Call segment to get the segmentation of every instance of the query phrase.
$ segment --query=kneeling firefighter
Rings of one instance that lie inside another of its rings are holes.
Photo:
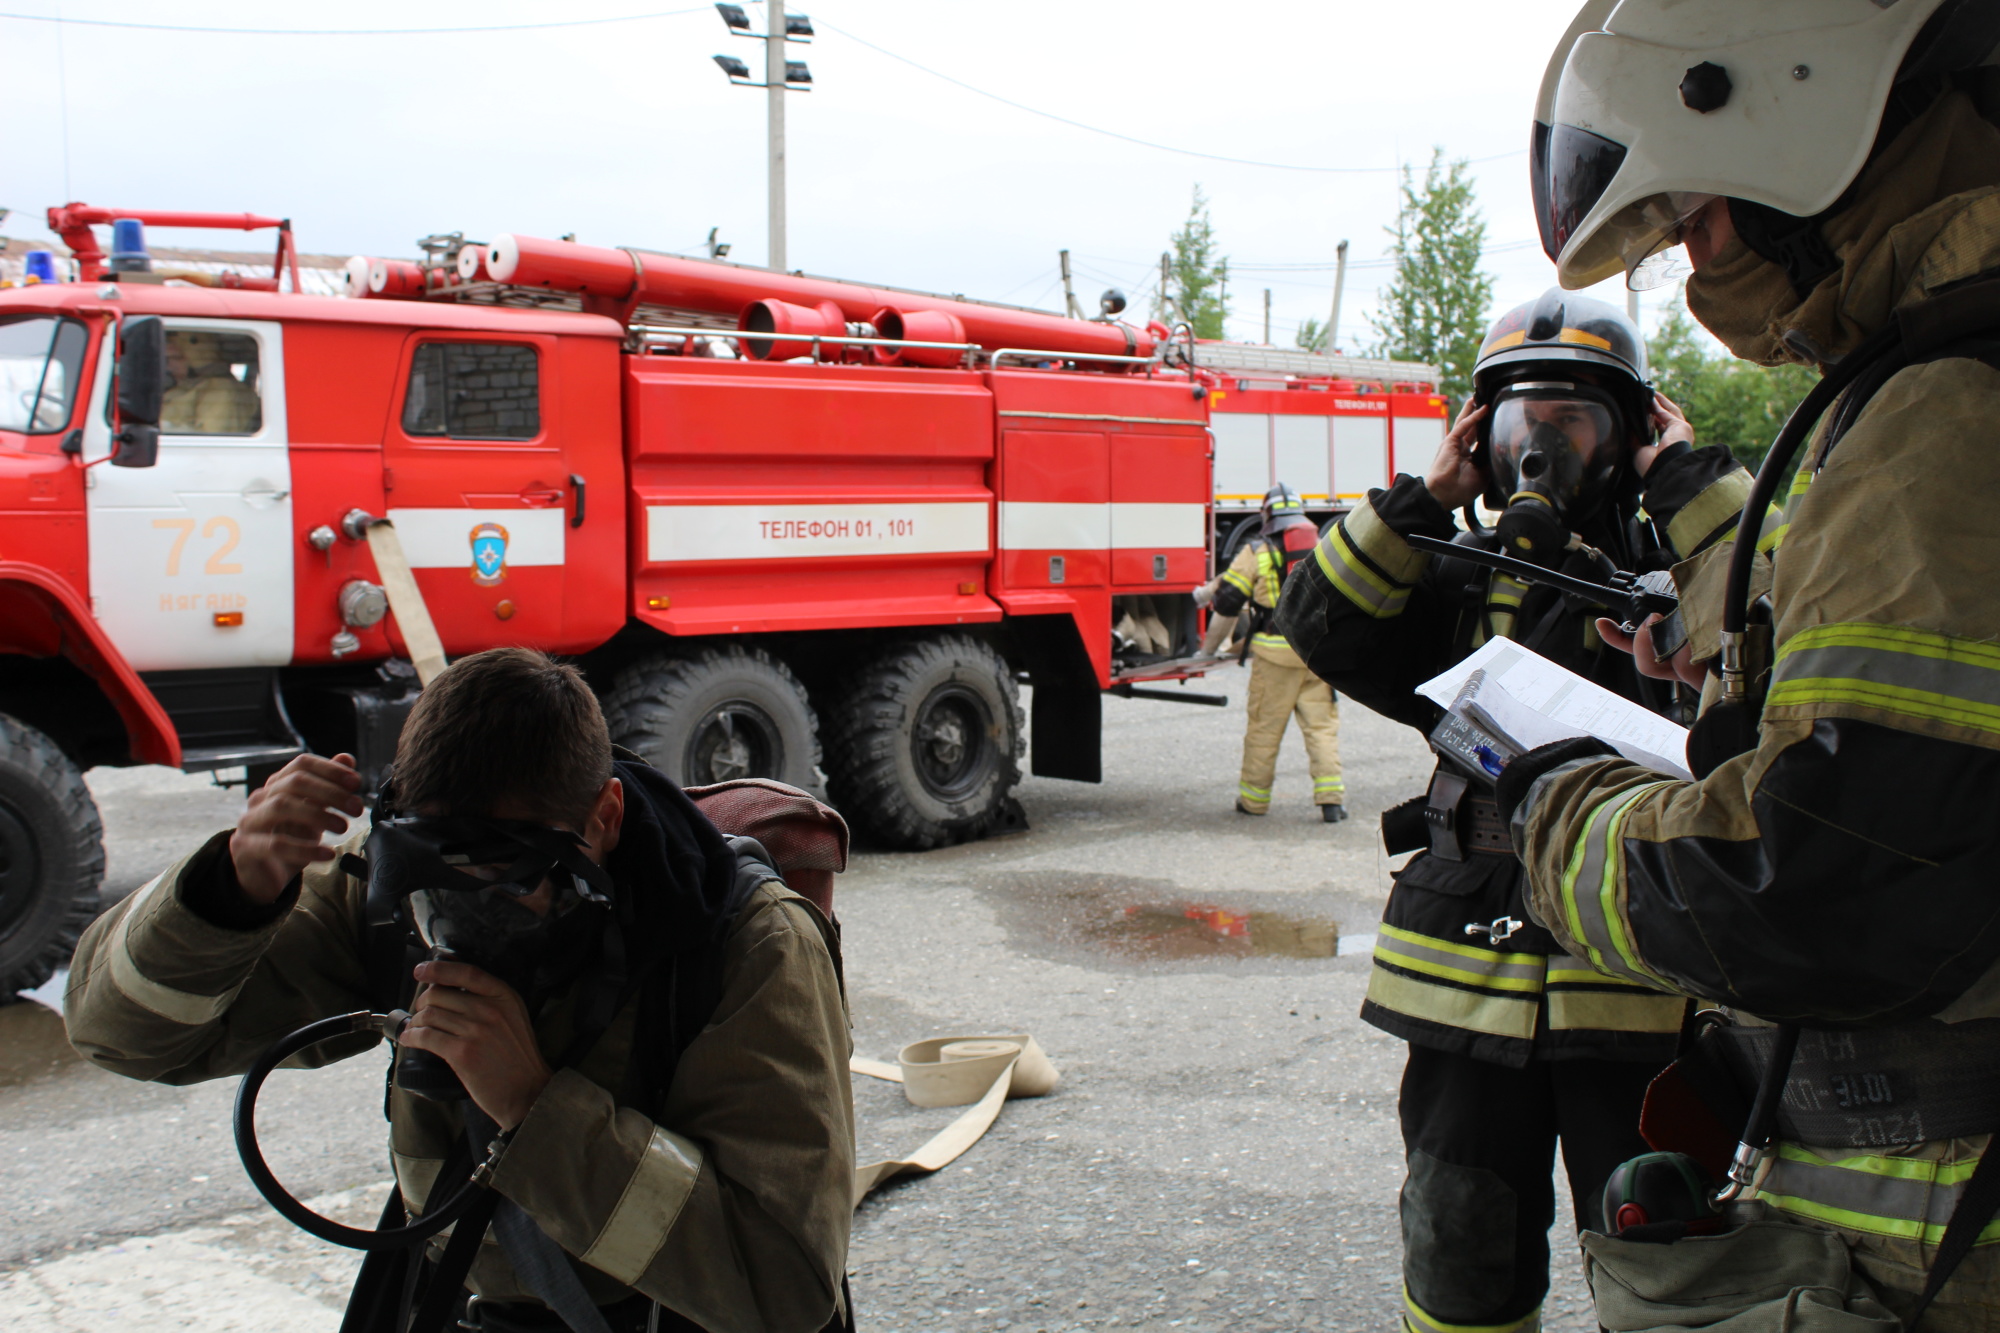
[[[1638,676],[1632,658],[1607,646],[1594,626],[1597,610],[1571,594],[1411,544],[1424,537],[1521,558],[1560,574],[1601,582],[1616,570],[1643,573],[1701,549],[1738,509],[1750,478],[1724,448],[1693,449],[1691,431],[1675,406],[1648,388],[1646,352],[1634,325],[1615,307],[1555,290],[1498,318],[1486,336],[1474,369],[1475,391],[1424,478],[1404,474],[1341,518],[1285,590],[1276,624],[1314,673],[1383,715],[1429,733],[1442,711],[1415,690],[1493,637],[1508,637],[1630,700],[1671,712],[1675,687]],[[1441,763],[1427,793],[1384,814],[1388,851],[1418,853],[1398,872],[1383,914],[1362,1018],[1410,1043],[1399,1108],[1409,1170],[1401,1196],[1406,1326],[1421,1333],[1535,1329],[1548,1283],[1553,1154],[1560,1141],[1579,1223],[1592,1226],[1607,1174],[1644,1147],[1635,1128],[1645,1085],[1673,1057],[1686,1003],[1643,982],[1605,975],[1526,916],[1522,870],[1492,799]],[[1495,528],[1461,533],[1453,514],[1482,497],[1501,514]]]
[[[377,812],[333,848],[319,840],[362,814],[358,776],[347,757],[300,756],[254,794],[242,820],[96,921],[81,941],[65,1004],[70,1040],[95,1063],[126,1076],[181,1085],[242,1072],[237,1138],[254,1183],[288,1218],[325,1239],[369,1251],[342,1326],[346,1333],[740,1331],[853,1329],[843,1276],[855,1178],[848,1028],[834,928],[813,904],[787,889],[758,841],[723,838],[688,794],[655,770],[612,748],[597,702],[578,671],[528,649],[500,649],[460,659],[428,684],[407,721]],[[280,1058],[314,1067],[366,1050],[386,1034],[399,1045],[386,1107],[396,1183],[377,1231],[352,1230],[310,1212],[272,1179],[256,1141],[256,1089]],[[844,854],[840,821],[801,793],[769,784],[771,800],[839,830]]]
[[[1993,1329],[2000,1304],[2000,1163],[1989,1144],[2000,1123],[2000,819],[2000,653],[1995,647],[2000,560],[2000,208],[2000,6],[1989,0],[1822,0],[1807,6],[1747,5],[1731,0],[1627,0],[1587,5],[1551,63],[1536,131],[1535,184],[1546,247],[1567,287],[1583,287],[1686,246],[1690,311],[1737,356],[1765,365],[1805,362],[1823,374],[1773,445],[1735,533],[1674,569],[1689,642],[1675,673],[1704,687],[1688,753],[1696,781],[1670,780],[1579,740],[1529,752],[1506,767],[1496,790],[1530,874],[1531,909],[1571,951],[1614,974],[1721,1006],[1647,1107],[1647,1137],[1693,1158],[1736,1200],[1715,1236],[1585,1236],[1600,1320],[1615,1329],[1726,1320],[1730,1329]],[[1766,507],[1793,460],[1801,460],[1783,516]]]
[[[1213,615],[1203,648],[1215,652],[1233,629],[1240,633],[1252,665],[1236,809],[1240,814],[1260,816],[1268,814],[1281,744],[1290,720],[1295,716],[1307,751],[1314,801],[1326,824],[1347,819],[1339,745],[1337,700],[1327,684],[1313,675],[1269,622],[1290,573],[1309,556],[1318,538],[1299,495],[1282,482],[1263,497],[1260,534],[1242,546],[1225,573],[1197,593],[1197,601],[1209,603]],[[1247,626],[1235,623],[1247,607],[1252,617]]]

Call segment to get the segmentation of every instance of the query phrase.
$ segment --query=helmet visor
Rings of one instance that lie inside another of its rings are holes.
[[[1495,480],[1508,497],[1528,487],[1565,505],[1573,504],[1619,460],[1618,414],[1604,396],[1567,382],[1527,382],[1507,387],[1496,400],[1489,426],[1489,448]]]
[[[1599,224],[1571,253],[1564,253],[1588,216],[1603,198],[1627,157],[1626,147],[1593,132],[1569,125],[1537,126],[1531,149],[1531,172],[1543,246],[1552,261],[1559,263],[1565,285],[1582,288],[1623,271],[1631,290],[1650,290],[1684,275],[1685,266],[1656,258],[1678,244],[1681,228],[1715,196],[1707,193],[1666,191],[1630,204]]]

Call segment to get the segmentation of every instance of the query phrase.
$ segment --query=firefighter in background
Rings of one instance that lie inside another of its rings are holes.
[[[1337,703],[1330,686],[1307,671],[1304,663],[1268,622],[1290,572],[1312,552],[1318,536],[1297,493],[1281,482],[1263,497],[1261,533],[1241,548],[1227,571],[1197,593],[1197,602],[1211,606],[1211,623],[1202,647],[1214,654],[1235,629],[1242,629],[1252,666],[1236,811],[1257,817],[1268,813],[1279,752],[1289,719],[1296,716],[1307,751],[1315,801],[1326,824],[1347,819],[1339,748]],[[1246,627],[1235,623],[1247,606],[1253,618]]]
[[[1399,1110],[1409,1169],[1401,1197],[1406,1326],[1419,1333],[1534,1330],[1548,1283],[1553,1154],[1560,1142],[1579,1224],[1596,1226],[1600,1192],[1613,1167],[1646,1149],[1636,1129],[1645,1086],[1674,1056],[1686,1002],[1580,962],[1526,914],[1522,870],[1491,798],[1442,764],[1426,792],[1383,816],[1388,851],[1420,851],[1396,873],[1377,939],[1363,1020],[1409,1042]],[[1377,712],[1428,734],[1442,711],[1415,690],[1494,636],[1506,636],[1625,697],[1663,710],[1673,704],[1672,686],[1639,677],[1630,656],[1605,645],[1594,625],[1597,610],[1471,562],[1435,556],[1405,542],[1414,534],[1496,549],[1599,582],[1613,570],[1651,570],[1699,550],[1740,503],[1750,478],[1723,447],[1696,450],[1680,411],[1648,388],[1644,343],[1622,310],[1556,290],[1501,316],[1487,334],[1474,367],[1474,393],[1424,478],[1403,475],[1345,515],[1286,589],[1276,624],[1316,674]],[[1482,496],[1502,514],[1493,529],[1461,534],[1453,514]]]
[[[261,424],[261,404],[256,389],[236,378],[225,350],[223,335],[205,330],[168,330],[165,339],[166,364],[171,383],[162,397],[161,429],[169,433],[212,435],[246,435],[256,433]]]
[[[1811,363],[1848,385],[1805,442],[1784,514],[1762,514],[1749,591],[1769,594],[1770,626],[1747,635],[1749,699],[1720,708],[1721,578],[1735,552],[1734,530],[1675,573],[1690,642],[1674,673],[1704,684],[1708,708],[1695,725],[1696,782],[1671,780],[1579,741],[1532,751],[1508,765],[1498,789],[1531,879],[1531,905],[1571,948],[1616,973],[1723,1004],[1733,1021],[1705,1030],[1690,1059],[1716,1049],[1740,1097],[1773,1067],[1770,1021],[1810,1028],[1784,1068],[1774,1147],[1754,1164],[1752,1196],[1770,1211],[1758,1244],[1769,1265],[1780,1244],[1819,1254],[1820,1297],[1772,1299],[1750,1312],[1717,1303],[1704,1318],[1747,1330],[1918,1327],[1929,1333],[1994,1329],[2000,1304],[2000,1245],[1993,1244],[1995,1099],[2000,1097],[2000,943],[1993,885],[2000,854],[2000,652],[1996,652],[2000,401],[2000,88],[2000,7],[1987,0],[1829,0],[1799,9],[1718,0],[1629,0],[1586,11],[1552,61],[1536,136],[1545,244],[1564,284],[1581,288],[1683,245],[1694,270],[1685,290],[1691,313],[1736,355],[1757,364]],[[1599,1301],[1622,1299],[1621,1327],[1684,1322],[1630,1300],[1638,1286],[1691,1309],[1686,1245],[1651,1245],[1595,1240]],[[1869,1083],[1868,1106],[1840,1115],[1833,1088],[1858,1075]],[[1859,1277],[1824,1263],[1830,1231]],[[1698,93],[1704,115],[1683,108],[1675,85]]]

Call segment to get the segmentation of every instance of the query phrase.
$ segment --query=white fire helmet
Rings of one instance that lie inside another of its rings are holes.
[[[1623,272],[1634,287],[1657,286],[1662,265],[1655,258],[1675,245],[1682,225],[1713,198],[1725,195],[1805,220],[1834,206],[1868,161],[1897,82],[1978,64],[1993,50],[2000,0],[1587,0],[1551,59],[1538,98],[1530,171],[1543,244],[1567,289],[1583,288]]]

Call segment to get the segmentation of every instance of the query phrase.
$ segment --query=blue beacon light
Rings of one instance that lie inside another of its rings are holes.
[[[33,283],[53,283],[59,281],[54,252],[44,249],[37,249],[26,252],[24,263],[24,280]]]
[[[112,272],[151,272],[152,261],[145,244],[143,223],[137,219],[124,218],[112,221],[113,241],[108,266]]]

